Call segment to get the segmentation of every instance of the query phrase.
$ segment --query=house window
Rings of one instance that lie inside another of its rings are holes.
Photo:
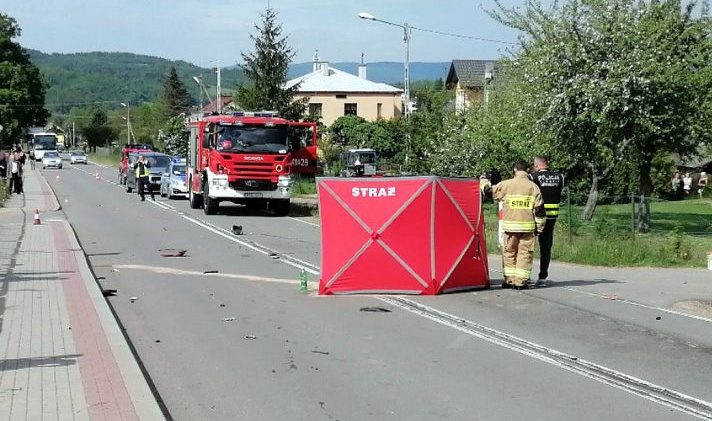
[[[382,103],[377,103],[377,119],[381,119],[382,117]]]
[[[347,97],[347,95],[345,94],[337,94],[336,97],[338,99],[346,99]]]
[[[318,117],[322,117],[322,103],[311,103],[309,104],[308,113],[311,115]]]
[[[344,115],[357,115],[357,104],[355,103],[345,103],[344,106]]]

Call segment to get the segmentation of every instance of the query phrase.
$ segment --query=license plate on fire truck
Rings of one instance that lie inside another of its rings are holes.
[[[245,192],[244,195],[244,197],[249,198],[259,198],[263,197],[263,194],[260,192]]]

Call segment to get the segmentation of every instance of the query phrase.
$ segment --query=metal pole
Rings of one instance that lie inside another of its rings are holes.
[[[73,120],[72,125],[72,147],[76,147],[75,130],[75,123]]]
[[[569,243],[571,244],[573,239],[572,230],[572,219],[571,198],[571,193],[570,188],[567,187],[567,197],[568,219],[568,225]]]
[[[634,239],[635,237],[635,213],[636,215],[635,208],[635,197],[633,193],[631,193],[631,212],[632,210],[631,217],[631,232],[633,236]]]
[[[218,57],[217,62],[217,86],[216,91],[217,89],[216,108],[216,109],[219,115],[220,114],[222,110],[221,102],[221,77],[220,60]]]
[[[127,100],[126,104],[127,106],[127,144],[131,144],[131,133],[130,114],[130,104]]]
[[[410,122],[409,120],[411,112],[410,105],[410,86],[409,63],[409,55],[411,30],[407,22],[403,26],[404,33],[405,51],[404,74],[404,112],[406,123],[406,141],[405,164],[408,165],[410,152]]]

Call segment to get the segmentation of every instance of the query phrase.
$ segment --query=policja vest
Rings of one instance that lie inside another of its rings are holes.
[[[536,172],[531,175],[532,180],[540,189],[544,204],[547,219],[551,219],[555,220],[558,218],[560,206],[562,191],[564,184],[564,178],[562,174],[557,172],[544,169]]]
[[[540,190],[536,184],[529,180],[527,172],[522,171],[517,171],[514,178],[502,182],[496,185],[493,190],[493,199],[503,202],[502,217],[502,227],[505,232],[516,233],[531,233],[542,230],[545,222],[545,215],[544,204]]]
[[[137,162],[135,171],[136,178],[145,177],[149,176],[149,170],[150,166],[146,163]]]

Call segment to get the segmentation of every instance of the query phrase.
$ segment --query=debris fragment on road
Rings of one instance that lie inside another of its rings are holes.
[[[234,225],[233,224],[232,229],[233,234],[238,235],[243,235],[243,227],[240,225]]]
[[[110,272],[119,273],[120,271],[118,269],[114,268],[113,267],[110,271]]]
[[[202,274],[216,274],[220,272],[217,270],[207,270],[202,272],[204,273]],[[213,295],[212,293],[211,295]]]
[[[378,312],[389,313],[392,311],[391,310],[381,307],[362,307],[361,306],[360,311],[365,312]]]
[[[183,249],[160,249],[159,252],[161,257],[185,257],[187,250]]]
[[[245,334],[244,339],[251,340],[257,339],[257,337],[253,335],[246,335]]]
[[[230,322],[235,321],[238,319],[235,317],[228,317],[221,319],[225,322]]]
[[[327,351],[313,350],[312,350],[311,352],[317,354],[328,355],[331,354]]]
[[[139,298],[135,296],[132,297],[130,297],[129,300],[132,304],[133,303]]]
[[[104,297],[116,296],[117,292],[117,290],[115,289],[102,289],[102,293]]]

